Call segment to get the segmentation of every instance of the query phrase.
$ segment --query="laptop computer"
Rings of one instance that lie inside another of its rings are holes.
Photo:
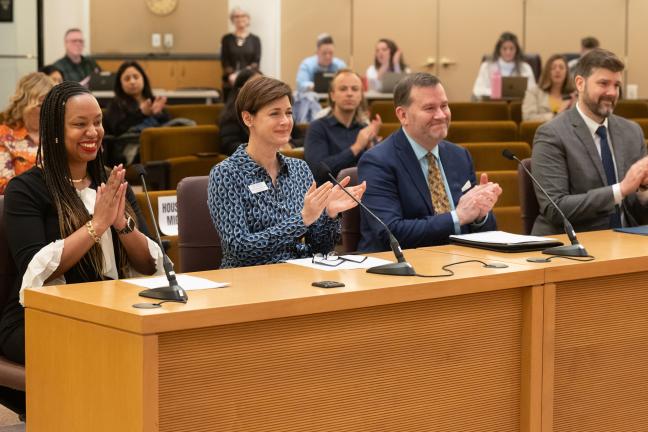
[[[90,75],[90,80],[88,85],[89,89],[95,91],[110,90],[114,89],[115,78],[115,74],[111,72],[107,71],[102,71],[100,72],[95,72]]]
[[[523,99],[527,88],[527,84],[528,78],[519,76],[513,76],[509,77],[502,77],[502,99]]]
[[[314,91],[317,93],[328,93],[330,89],[330,84],[335,75],[335,72],[320,72],[315,72],[314,79]]]
[[[383,75],[382,81],[381,92],[384,93],[393,93],[395,88],[399,81],[400,81],[409,74],[405,73],[402,73],[388,72]]]

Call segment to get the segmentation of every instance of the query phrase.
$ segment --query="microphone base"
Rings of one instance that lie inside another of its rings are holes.
[[[138,296],[149,298],[167,301],[186,303],[188,298],[185,291],[179,286],[174,287],[168,286],[169,287],[164,287],[142,290],[144,291],[139,292]]]
[[[542,251],[543,254],[559,256],[578,257],[588,257],[589,255],[585,248],[582,245],[579,244],[575,245],[568,245],[555,247],[547,249]]]
[[[413,267],[407,262],[400,262],[396,263],[393,263],[377,266],[367,269],[367,273],[381,274],[385,275],[404,276],[415,276],[416,273]]]

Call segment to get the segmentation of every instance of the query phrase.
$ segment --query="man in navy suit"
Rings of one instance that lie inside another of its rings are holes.
[[[451,115],[445,91],[438,78],[426,73],[417,73],[404,78],[396,87],[394,94],[396,113],[402,127],[380,144],[365,153],[358,162],[359,179],[368,183],[362,202],[387,224],[404,249],[448,243],[449,235],[496,229],[496,221],[491,211],[502,191],[498,184],[489,182],[485,173],[477,184],[471,156],[465,149],[444,140],[447,135]],[[358,249],[362,251],[380,251],[389,249],[388,237],[381,225],[362,212],[361,225],[361,237]]]

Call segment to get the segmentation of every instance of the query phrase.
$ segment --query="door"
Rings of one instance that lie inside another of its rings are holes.
[[[10,96],[14,93],[17,82],[23,75],[38,70],[38,0],[13,0],[12,22],[0,22],[0,78],[0,99],[2,107],[6,106]]]

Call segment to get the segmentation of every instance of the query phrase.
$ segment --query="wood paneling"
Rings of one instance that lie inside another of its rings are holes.
[[[282,0],[281,5],[281,69],[282,79],[295,89],[296,76],[299,65],[304,58],[314,55],[316,51],[316,41],[318,35],[325,32],[330,34],[333,38],[335,43],[335,56],[349,63],[351,55],[351,6],[352,0],[329,0],[325,2],[311,2],[305,3],[300,0]]]
[[[581,430],[591,432],[626,431],[645,430],[648,419],[648,336],[648,272],[641,272],[561,283],[556,283],[554,385],[553,412],[553,432],[564,432]]]
[[[365,75],[366,70],[374,61],[374,52],[377,41],[381,38],[388,38],[394,40],[403,53],[404,59],[408,66],[414,71],[428,71],[425,65],[430,57],[435,57],[437,45],[437,29],[435,24],[437,20],[437,0],[428,0],[424,2],[417,0],[383,1],[367,0],[353,0],[353,67],[360,75]]]
[[[30,416],[28,431],[95,431],[99,432],[130,431],[158,431],[154,426],[158,419],[157,386],[157,336],[141,336],[32,309],[26,311],[27,326],[26,353],[29,362],[27,380],[27,411],[38,410],[40,415]]]
[[[627,83],[632,84],[638,84],[639,88],[638,94],[640,98],[644,99],[648,98],[648,56],[646,56],[646,42],[648,39],[648,28],[646,25],[646,17],[648,17],[648,3],[644,0],[628,0],[628,24],[627,33],[628,37],[627,78]]]
[[[484,54],[491,54],[499,36],[504,31],[510,31],[516,34],[519,38],[523,40],[523,2],[519,0],[493,0],[485,1],[463,0],[440,0],[438,25],[439,37],[439,48],[437,56],[437,73],[443,82],[447,94],[450,101],[457,102],[470,100],[474,83]],[[445,66],[441,64],[444,58],[454,63]]]
[[[176,10],[170,15],[161,18],[149,12],[144,1],[118,0],[105,1],[101,0],[90,0],[90,23],[92,46],[92,51],[102,53],[143,53],[150,52],[161,53],[165,52],[180,53],[216,53],[220,51],[220,39],[228,31],[228,0],[198,0],[180,1]],[[172,33],[174,37],[174,46],[169,50],[162,48],[153,48],[151,44],[151,33]]]
[[[164,334],[160,336],[160,431],[268,431],[272,430],[317,431],[462,431],[518,431],[520,419],[522,312],[522,288],[375,307]]]
[[[611,50],[622,58],[625,54],[625,41],[626,27],[625,23],[626,5],[626,0],[579,0],[575,1],[555,0],[526,0],[526,51],[541,54],[543,62],[551,55],[557,53],[580,53],[580,40],[586,36],[593,36],[598,38],[602,47]]]

